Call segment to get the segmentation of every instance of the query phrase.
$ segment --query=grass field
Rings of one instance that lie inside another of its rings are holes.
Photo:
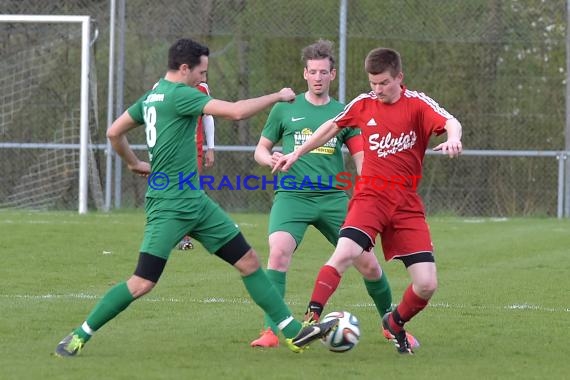
[[[130,276],[136,263],[144,220],[143,212],[79,215],[72,213],[32,213],[1,211],[0,216],[1,285],[0,296],[0,379],[312,379],[570,379],[570,221],[549,219],[483,219],[429,218],[436,249],[440,287],[428,308],[408,325],[423,345],[413,357],[401,357],[380,335],[377,315],[355,270],[348,271],[326,310],[349,310],[360,319],[362,339],[354,351],[344,354],[331,353],[317,342],[306,353],[295,355],[282,346],[271,350],[251,349],[248,344],[261,331],[262,313],[249,299],[236,271],[198,247],[191,252],[174,252],[163,276],[155,290],[101,329],[85,348],[80,357],[64,360],[51,355],[58,341],[82,321],[99,297],[112,285]],[[300,317],[308,301],[316,273],[333,249],[311,228],[294,259],[288,278],[287,301]],[[233,215],[251,244],[257,249],[265,265],[267,254],[266,231],[267,215],[239,215]],[[392,283],[394,301],[398,302],[408,281],[402,264],[396,262],[383,265]]]

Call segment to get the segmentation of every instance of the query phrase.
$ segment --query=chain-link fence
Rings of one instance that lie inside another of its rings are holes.
[[[369,49],[380,46],[392,47],[402,53],[406,86],[428,93],[464,124],[464,146],[471,150],[564,150],[565,129],[566,51],[566,1],[504,0],[347,0],[346,16],[346,66],[342,78],[346,91],[346,101],[369,89],[362,62]],[[117,28],[118,57],[124,56],[123,109],[130,104],[165,73],[167,49],[176,38],[191,37],[210,46],[209,84],[214,97],[228,100],[256,96],[288,86],[299,92],[306,90],[300,58],[301,48],[319,38],[332,39],[339,50],[340,0],[197,0],[183,1],[117,0],[120,26],[121,7],[124,3],[124,28]],[[0,33],[5,36],[0,43],[0,84],[3,89],[0,125],[0,142],[55,142],[64,122],[74,127],[78,86],[71,72],[78,70],[77,37],[70,26],[0,24]],[[426,157],[421,192],[429,212],[468,215],[557,215],[558,163],[554,157],[511,157],[465,156],[456,161],[430,155]],[[81,1],[0,0],[0,14],[65,14],[92,15],[98,35],[92,50],[94,61],[90,83],[95,85],[92,108],[98,111],[91,118],[92,142],[105,145],[106,114],[110,1]],[[74,179],[78,171],[62,164],[74,159],[74,151],[48,159],[49,150],[0,148],[0,167],[5,178],[0,187],[0,203],[14,207],[77,208],[77,180],[57,189],[51,201],[22,207],[13,199],[24,190],[17,187],[24,175],[42,175],[45,162],[62,161],[57,177],[67,173]],[[241,123],[216,119],[216,145],[255,146],[269,110]],[[272,191],[221,191],[209,192],[228,210],[268,211],[271,205]],[[257,167],[250,152],[217,152],[212,175],[268,174],[268,170]],[[122,207],[139,207],[143,204],[146,182],[124,170],[121,181]],[[95,173],[104,183],[106,167],[104,150],[93,150]],[[143,129],[128,136],[132,144],[144,144]],[[333,84],[333,95],[338,92],[339,80]],[[35,70],[44,70],[41,76]]]

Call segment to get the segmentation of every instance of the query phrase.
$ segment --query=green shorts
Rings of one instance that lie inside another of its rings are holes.
[[[331,244],[336,245],[338,238],[340,228],[346,216],[348,200],[348,196],[342,191],[313,193],[311,192],[296,192],[280,191],[275,194],[273,205],[270,212],[269,229],[269,234],[279,231],[284,231],[291,234],[299,246],[309,225],[313,225],[316,229],[320,231]]]
[[[201,194],[198,198],[181,199],[147,198],[145,204],[146,222],[143,241],[139,250],[167,260],[172,250],[187,233],[202,244],[208,252],[215,253],[239,233],[239,228],[219,206],[205,194]]]

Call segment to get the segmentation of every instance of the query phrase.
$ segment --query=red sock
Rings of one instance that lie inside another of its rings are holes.
[[[403,325],[427,306],[429,300],[424,300],[414,293],[411,283],[404,293],[402,300],[396,309],[396,313],[392,313],[392,317],[396,317],[398,320],[391,318],[389,319],[390,327],[397,332],[402,330]]]
[[[324,307],[329,299],[335,291],[339,284],[341,279],[341,276],[335,268],[328,265],[326,265],[321,268],[319,272],[316,280],[311,298],[311,302],[316,302]]]

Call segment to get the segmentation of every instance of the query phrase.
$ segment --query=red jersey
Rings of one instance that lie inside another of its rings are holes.
[[[202,121],[202,117],[201,115],[198,119],[196,131],[196,144],[198,157],[201,158],[203,154],[204,133],[203,128]],[[208,95],[210,95],[209,90],[207,83],[203,82],[196,87],[196,88],[202,92]]]
[[[447,120],[454,117],[425,94],[403,88],[400,97],[394,104],[387,104],[380,102],[374,92],[360,95],[351,101],[340,114],[335,117],[334,122],[340,127],[351,127],[360,128],[364,144],[364,158],[362,170],[362,176],[380,178],[385,182],[401,184],[405,183],[405,187],[417,188],[422,174],[422,164],[431,134],[441,134],[445,131],[444,127]],[[367,185],[363,190],[373,188]]]

